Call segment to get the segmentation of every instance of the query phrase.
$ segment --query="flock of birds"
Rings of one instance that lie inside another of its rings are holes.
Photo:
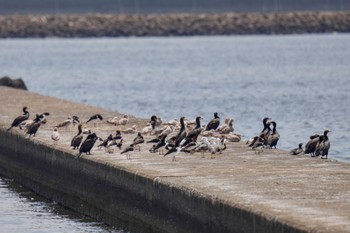
[[[74,149],[79,150],[77,158],[81,157],[83,153],[90,154],[97,141],[100,141],[97,146],[99,149],[104,148],[107,153],[114,153],[114,148],[119,148],[122,154],[126,154],[127,159],[130,159],[130,152],[135,151],[141,151],[140,145],[144,143],[152,144],[149,150],[150,153],[158,153],[166,156],[173,153],[173,161],[177,160],[175,156],[181,152],[188,153],[193,153],[200,152],[204,158],[204,153],[208,152],[211,154],[211,158],[215,158],[216,153],[222,153],[226,148],[226,142],[239,142],[242,135],[234,133],[233,122],[233,118],[226,118],[224,124],[220,125],[220,118],[217,113],[214,113],[214,118],[205,126],[201,126],[201,116],[192,121],[187,121],[185,117],[181,117],[180,120],[174,119],[168,122],[163,122],[161,118],[154,115],[143,129],[138,131],[136,125],[123,130],[117,130],[115,135],[110,134],[106,139],[102,139],[89,129],[83,129],[83,125],[80,121],[78,116],[72,116],[55,126],[51,135],[54,145],[60,140],[60,134],[58,129],[78,124],[78,132],[71,140],[70,146]],[[246,144],[258,153],[262,153],[264,148],[277,148],[277,144],[280,138],[280,135],[277,130],[277,123],[270,118],[263,118],[263,129],[260,134],[249,139]],[[304,149],[301,142],[298,147],[288,152],[293,155],[311,154],[311,157],[321,156],[327,160],[330,143],[328,136],[329,130],[325,130],[323,134],[316,134],[311,136]],[[23,129],[26,135],[35,136],[42,124],[46,124],[47,120],[48,112],[37,114],[33,120],[29,119],[30,114],[27,107],[23,107],[23,114],[14,119],[8,131],[15,127]],[[125,115],[119,119],[115,117],[105,122],[115,125],[127,125],[129,121],[128,116]],[[132,143],[124,147],[125,141],[121,134],[137,134]],[[95,114],[88,119],[85,123],[102,121],[103,117],[99,114]],[[155,137],[151,140],[145,141],[144,135],[151,135]],[[84,134],[87,135],[84,141]]]

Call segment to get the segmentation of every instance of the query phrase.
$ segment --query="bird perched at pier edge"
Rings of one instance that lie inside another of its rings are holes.
[[[274,147],[276,149],[277,144],[280,138],[280,135],[277,131],[277,125],[275,121],[270,121],[268,125],[272,125],[271,124],[273,125],[272,133],[271,131],[269,135],[267,135],[267,144],[272,148]]]
[[[78,152],[77,158],[81,157],[82,153],[91,154],[91,150],[93,147],[98,138],[96,134],[94,133],[90,134],[89,134],[87,138],[85,140],[81,145],[79,149],[79,154]]]
[[[314,153],[315,153],[316,146],[319,140],[319,136],[321,135],[316,134],[311,136],[310,135],[310,139],[305,146],[305,150],[304,153],[307,154],[311,154],[311,157],[314,157]]]
[[[326,159],[328,158],[328,154],[330,147],[330,142],[328,137],[328,133],[332,131],[329,130],[325,130],[324,133],[323,145],[323,149],[321,155],[323,159],[325,155],[326,156],[325,160]]]
[[[208,131],[213,129],[215,130],[219,127],[220,123],[220,119],[217,112],[214,113],[214,118],[208,123],[205,130]]]
[[[71,147],[73,147],[73,149],[77,149],[80,145],[82,141],[83,137],[82,130],[82,124],[79,124],[78,127],[78,131],[77,135],[74,136],[71,141]]]
[[[38,130],[41,125],[40,119],[40,115],[36,114],[36,118],[33,123],[30,127],[26,133],[27,135],[28,133],[30,138],[32,135],[35,136]]]
[[[23,115],[21,115],[15,118],[12,123],[10,127],[10,128],[7,129],[7,131],[11,130],[14,127],[16,127],[20,125],[23,121],[28,120],[28,119],[30,115],[28,111],[27,110],[28,108],[27,107],[23,107]]]
[[[54,145],[56,145],[56,144],[60,139],[60,135],[58,131],[58,129],[59,128],[55,127],[53,132],[52,133],[51,138],[54,142]]]
[[[290,151],[289,154],[293,155],[297,155],[305,153],[304,152],[303,147],[302,149],[303,143],[299,143],[298,148],[296,148]]]
[[[323,135],[320,135],[318,138],[318,142],[317,142],[314,154],[316,156],[317,156],[321,155],[323,159],[325,155],[327,160],[328,156],[328,152],[330,147],[330,142],[328,137],[328,133],[332,131],[326,130],[325,130]]]
[[[90,119],[85,122],[87,123],[94,120],[98,120],[98,119],[102,121],[103,119],[103,118],[100,114],[96,114],[92,116],[89,118]]]

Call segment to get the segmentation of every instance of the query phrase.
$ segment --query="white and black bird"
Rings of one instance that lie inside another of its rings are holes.
[[[277,144],[280,138],[280,135],[277,130],[277,125],[275,121],[270,121],[268,125],[272,125],[273,127],[272,131],[267,135],[267,143],[270,147],[271,148],[275,147],[274,148],[276,149]]]
[[[23,107],[22,112],[23,110],[23,115],[21,115],[15,118],[12,123],[10,127],[10,128],[7,129],[7,131],[11,130],[13,127],[17,127],[18,126],[24,121],[28,120],[30,115],[30,114],[27,110],[28,108],[27,107]]]
[[[88,123],[92,121],[101,120],[102,122],[103,118],[100,114],[96,114],[92,116],[85,122]]]

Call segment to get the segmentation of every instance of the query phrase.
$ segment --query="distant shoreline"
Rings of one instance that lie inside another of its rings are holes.
[[[139,15],[131,14],[127,15],[109,14],[35,15],[14,15],[0,16],[0,38],[19,38],[72,37],[103,37],[156,36],[181,36],[204,35],[238,35],[261,34],[298,34],[313,33],[350,32],[350,11],[343,12],[299,12],[277,13],[229,13],[207,14],[169,14],[161,15],[157,14]]]

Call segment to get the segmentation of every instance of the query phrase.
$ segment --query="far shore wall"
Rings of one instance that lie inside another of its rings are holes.
[[[203,35],[234,35],[257,34],[288,34],[350,32],[350,11],[344,12],[306,12],[272,13],[267,14],[259,13],[231,13],[209,14],[196,14],[138,15],[134,14],[126,15],[99,14],[69,15],[14,15],[0,16],[0,38],[23,38],[62,37],[118,37],[141,36],[180,36]]]

